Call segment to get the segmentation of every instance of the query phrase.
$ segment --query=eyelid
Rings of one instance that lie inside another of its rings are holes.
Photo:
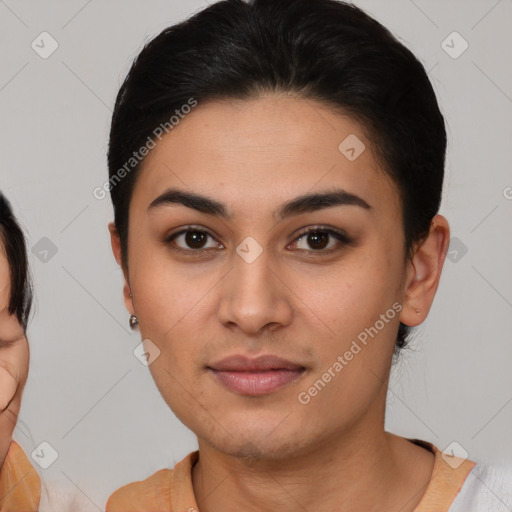
[[[295,236],[295,240],[299,238],[312,232],[326,232],[331,234],[335,234],[344,239],[347,243],[351,241],[351,237],[347,234],[345,230],[337,228],[332,227],[328,225],[318,224],[320,225],[314,225],[310,227],[305,228],[296,235]]]
[[[1,338],[0,339],[0,349],[3,348],[7,348],[17,344],[15,343],[21,340],[23,336],[21,336],[14,339],[8,340]]]

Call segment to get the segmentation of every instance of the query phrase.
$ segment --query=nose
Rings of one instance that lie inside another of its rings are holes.
[[[237,254],[234,255],[233,268],[222,281],[221,296],[218,312],[219,321],[226,326],[237,326],[246,334],[256,334],[265,329],[273,330],[290,324],[293,316],[292,299],[293,295],[290,289],[279,274],[278,264],[271,261],[268,252],[264,250],[256,260],[249,262]]]

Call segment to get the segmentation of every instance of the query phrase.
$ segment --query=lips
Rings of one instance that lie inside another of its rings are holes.
[[[299,379],[304,373],[306,369],[303,365],[272,355],[266,355],[255,358],[251,358],[241,355],[234,355],[213,363],[207,367],[218,382],[231,391],[240,394],[250,396],[257,396],[271,393]]]
[[[273,355],[264,355],[257,358],[251,358],[241,355],[234,355],[223,359],[210,365],[209,368],[220,371],[237,371],[244,372],[259,371],[278,370],[282,369],[291,370],[297,370],[305,367],[303,366]]]

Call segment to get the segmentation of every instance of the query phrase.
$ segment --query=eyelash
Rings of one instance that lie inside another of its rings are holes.
[[[353,240],[343,232],[335,230],[327,226],[319,225],[312,228],[309,228],[299,233],[292,243],[296,242],[311,233],[322,233],[327,234],[336,239],[340,242],[341,246],[328,249],[322,249],[312,250],[300,249],[299,251],[304,253],[319,255],[321,254],[326,255],[341,250],[343,246],[347,246],[352,244]],[[206,234],[212,238],[215,238],[209,231],[191,226],[186,227],[188,228],[172,234],[165,239],[164,243],[169,246],[169,249],[174,252],[194,256],[202,256],[206,252],[213,249],[184,249],[171,245],[175,238],[189,232],[196,232]]]

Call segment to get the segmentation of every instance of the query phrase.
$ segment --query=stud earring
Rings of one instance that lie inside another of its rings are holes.
[[[416,312],[419,317],[420,314],[420,309],[416,309]]]
[[[136,316],[135,315],[131,315],[129,319],[129,324],[131,329],[134,330],[137,326],[139,322]]]

